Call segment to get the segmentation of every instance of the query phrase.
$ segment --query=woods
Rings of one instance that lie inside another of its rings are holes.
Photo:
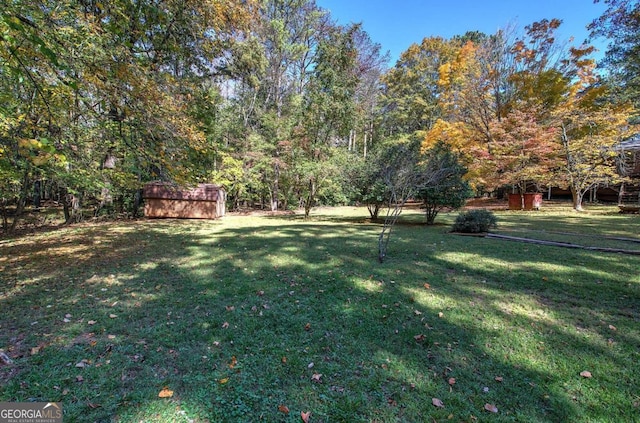
[[[604,36],[613,41],[600,68],[596,68],[591,45],[569,45],[555,35],[563,22],[550,18],[519,28],[505,28],[493,34],[470,32],[448,39],[430,36],[409,47],[391,69],[387,67],[388,57],[359,24],[340,25],[312,0],[199,1],[183,0],[97,2],[89,0],[11,2],[0,10],[0,194],[5,232],[14,228],[25,211],[51,199],[62,207],[68,224],[88,215],[140,215],[140,189],[147,182],[160,180],[185,185],[216,182],[227,189],[229,209],[249,207],[275,211],[302,207],[307,217],[316,204],[370,203],[373,216],[390,197],[391,189],[364,176],[382,173],[379,160],[388,147],[415,138],[422,146],[411,159],[428,162],[436,144],[451,150],[465,171],[450,191],[496,194],[500,189],[540,190],[555,186],[571,190],[575,209],[580,211],[584,194],[594,187],[620,183],[614,146],[635,133],[637,90],[637,2],[606,0],[607,11],[590,25],[593,36]],[[436,209],[430,204],[428,220],[432,224]]]

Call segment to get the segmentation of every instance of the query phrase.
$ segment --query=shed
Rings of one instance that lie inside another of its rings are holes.
[[[168,183],[155,182],[144,185],[143,196],[145,203],[144,211],[146,217],[159,218],[180,218],[213,219],[224,216],[226,196],[224,189],[218,185],[210,184],[200,184],[193,188],[178,187]]]

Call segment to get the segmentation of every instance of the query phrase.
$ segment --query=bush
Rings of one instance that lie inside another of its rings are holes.
[[[453,232],[470,233],[475,233],[488,232],[490,228],[494,228],[497,227],[497,219],[493,213],[485,209],[475,209],[458,215],[452,229]]]

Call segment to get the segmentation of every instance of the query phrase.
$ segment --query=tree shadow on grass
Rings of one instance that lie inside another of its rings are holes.
[[[379,267],[374,258],[377,226],[335,222],[331,226],[310,222],[263,218],[239,228],[200,222],[149,222],[139,225],[107,225],[99,231],[60,236],[22,245],[20,258],[2,264],[12,275],[0,299],[2,332],[0,345],[14,357],[16,371],[2,380],[1,400],[62,401],[71,421],[133,421],[159,419],[210,421],[299,421],[299,411],[312,411],[314,421],[440,421],[482,418],[484,403],[496,404],[500,410],[494,421],[574,421],[585,417],[606,420],[624,413],[583,401],[591,386],[574,374],[576,369],[563,369],[563,363],[538,365],[529,352],[519,353],[516,348],[531,346],[505,336],[505,330],[528,336],[533,324],[545,344],[540,348],[565,348],[568,355],[576,348],[590,358],[600,354],[616,371],[626,363],[624,356],[561,325],[575,325],[575,314],[566,301],[585,302],[596,313],[609,314],[609,306],[599,306],[598,295],[608,304],[620,295],[632,294],[624,287],[616,294],[604,294],[615,279],[586,292],[586,298],[560,294],[578,272],[568,269],[556,287],[524,275],[547,258],[536,259],[535,251],[494,252],[480,241],[453,240],[440,230],[399,228],[391,262]],[[553,320],[505,306],[516,293],[531,296],[554,315]],[[465,263],[452,257],[459,252],[499,263],[529,257],[516,274],[496,264]],[[592,270],[606,264],[606,259],[592,254]],[[157,398],[164,386],[175,392],[170,399]],[[445,408],[433,407],[431,397],[443,400]],[[626,265],[616,264],[615,273],[628,271]],[[629,299],[624,307],[634,307],[637,300]],[[280,404],[290,409],[289,415],[279,411]],[[632,335],[618,343],[638,341]],[[583,260],[583,254],[567,260]]]

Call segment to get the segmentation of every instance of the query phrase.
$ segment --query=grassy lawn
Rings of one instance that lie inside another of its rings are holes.
[[[180,422],[301,421],[300,411],[311,412],[310,422],[446,422],[640,422],[640,257],[454,235],[447,232],[456,214],[439,215],[436,227],[424,226],[418,211],[408,211],[394,231],[385,264],[376,262],[379,225],[368,222],[365,208],[318,209],[307,222],[298,215],[268,216],[230,215],[218,221],[161,220],[87,224],[0,241],[0,347],[14,364],[0,364],[0,401],[62,401],[66,421],[101,422],[175,421]],[[640,251],[640,244],[603,236],[640,238],[640,215],[617,215],[612,207],[595,207],[581,215],[557,206],[537,212],[497,212],[500,234]],[[485,410],[487,403],[497,408],[497,413]]]

